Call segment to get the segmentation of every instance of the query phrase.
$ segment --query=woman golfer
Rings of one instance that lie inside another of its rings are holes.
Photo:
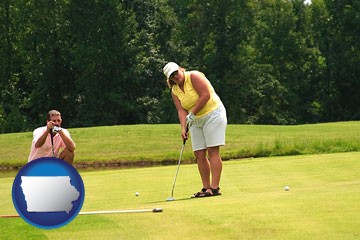
[[[169,62],[164,66],[163,71],[167,79],[167,83],[171,91],[173,101],[178,112],[178,115],[181,126],[183,139],[187,139],[187,125],[191,135],[192,146],[197,162],[203,186],[199,192],[193,194],[192,197],[204,197],[221,195],[219,186],[222,170],[222,160],[220,154],[220,146],[225,145],[225,135],[227,123],[226,110],[222,102],[209,81],[204,74],[198,71],[188,71],[173,62]]]

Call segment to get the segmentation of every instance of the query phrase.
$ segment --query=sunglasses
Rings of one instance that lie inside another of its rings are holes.
[[[172,81],[175,77],[176,75],[177,77],[178,71],[175,71],[170,75],[169,80],[171,80]]]

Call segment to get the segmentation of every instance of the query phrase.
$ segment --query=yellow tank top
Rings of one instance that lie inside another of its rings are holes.
[[[178,97],[182,106],[185,110],[190,111],[195,105],[199,97],[198,93],[197,93],[193,87],[190,76],[191,72],[187,71],[185,73],[184,88],[184,92],[176,83],[172,88],[172,93],[176,96]],[[221,104],[221,101],[210,82],[205,76],[202,72],[201,74],[205,77],[207,84],[207,86],[210,92],[210,98],[203,108],[199,111],[196,115],[197,118],[201,117],[209,113],[218,108],[219,104]]]

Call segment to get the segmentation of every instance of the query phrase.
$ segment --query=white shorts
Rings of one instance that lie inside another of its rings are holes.
[[[189,129],[190,133],[193,151],[203,150],[209,147],[221,146],[225,145],[225,136],[227,123],[226,108],[222,105],[215,110],[204,116],[200,118],[195,119]]]

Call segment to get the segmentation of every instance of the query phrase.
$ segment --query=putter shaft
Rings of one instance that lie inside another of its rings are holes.
[[[133,213],[150,212],[161,212],[164,210],[161,208],[154,208],[152,209],[143,209],[125,210],[110,210],[96,211],[84,212],[80,212],[79,215],[87,215],[104,214],[108,214],[125,213]]]
[[[182,149],[181,147],[181,149],[179,158],[177,167],[176,172],[174,179],[174,180],[171,193],[171,197],[166,199],[166,201],[171,201],[175,200],[173,196],[174,194],[174,190],[175,186],[178,173],[182,157],[183,153],[187,138],[183,139]],[[189,127],[187,124],[186,129],[186,134],[189,130]]]
[[[126,213],[132,213],[151,212],[155,213],[159,212],[163,212],[163,209],[158,207],[150,209],[143,209],[125,210],[111,210],[95,211],[83,212],[79,212],[78,215],[91,215],[103,214],[107,214]],[[16,218],[21,216],[14,214],[12,215],[0,215],[0,218]]]
[[[179,171],[179,169],[181,162],[183,152],[184,150],[185,144],[185,142],[182,146],[179,159],[178,162],[178,163],[175,176],[174,179],[173,185],[172,188],[171,197],[173,200],[173,195],[176,182],[178,173]]]

